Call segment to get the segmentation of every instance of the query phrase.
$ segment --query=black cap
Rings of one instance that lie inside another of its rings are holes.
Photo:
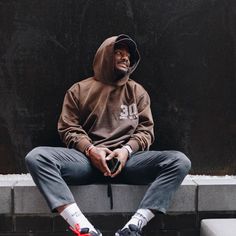
[[[130,56],[131,66],[140,59],[140,56],[138,52],[136,43],[127,35],[123,34],[122,34],[118,36],[116,40],[114,45],[114,49],[115,49],[122,45],[127,45],[129,49]]]

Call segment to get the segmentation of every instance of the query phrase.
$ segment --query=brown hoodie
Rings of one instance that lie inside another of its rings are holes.
[[[94,71],[94,76],[74,84],[67,92],[65,96],[61,115],[58,122],[58,130],[62,140],[70,148],[74,148],[84,153],[85,148],[90,144],[107,147],[112,150],[126,144],[130,145],[134,151],[143,150],[147,150],[154,140],[153,127],[153,121],[150,106],[150,99],[147,93],[142,86],[129,78],[130,74],[135,70],[139,62],[140,58],[135,42],[127,35],[120,35],[106,39],[99,48],[95,56],[93,65]],[[114,46],[122,40],[127,40],[133,47],[131,51],[131,65],[128,74],[119,80],[116,80],[114,74]]]

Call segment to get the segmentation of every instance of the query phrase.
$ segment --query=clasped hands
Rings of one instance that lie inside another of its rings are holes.
[[[112,151],[109,149],[104,147],[100,147],[92,146],[94,147],[90,149],[88,157],[94,166],[101,171],[104,175],[105,176],[115,177],[116,176],[121,172],[125,165],[127,161],[128,157],[128,151],[124,148],[118,148]],[[120,164],[117,170],[113,173],[112,174],[106,162],[114,158],[117,158],[120,163]]]

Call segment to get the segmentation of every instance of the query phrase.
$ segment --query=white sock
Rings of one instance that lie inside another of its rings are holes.
[[[123,228],[124,230],[124,228],[128,228],[129,226],[127,225],[133,224],[137,226],[140,230],[155,216],[152,212],[151,210],[147,209],[138,209],[137,211],[127,223]]]
[[[67,222],[73,229],[75,229],[75,225],[78,224],[79,224],[80,228],[89,228],[89,231],[93,231],[96,232],[95,228],[94,227],[88,220],[84,215],[79,208],[75,202],[64,209],[60,214]]]

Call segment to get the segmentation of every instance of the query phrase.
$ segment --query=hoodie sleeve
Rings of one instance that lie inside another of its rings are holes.
[[[138,109],[139,123],[134,133],[131,137],[127,144],[131,146],[134,152],[141,150],[148,150],[150,146],[154,141],[154,133],[153,129],[154,125],[152,114],[150,106],[150,98],[149,96],[146,92],[145,94],[141,96],[138,102],[137,107]]]
[[[91,144],[92,142],[85,130],[84,130],[80,124],[79,111],[79,104],[78,100],[71,90],[68,90],[65,96],[62,108],[62,110],[58,123],[58,131],[62,141],[65,143],[68,148],[74,148],[82,152],[84,152],[87,146]]]

